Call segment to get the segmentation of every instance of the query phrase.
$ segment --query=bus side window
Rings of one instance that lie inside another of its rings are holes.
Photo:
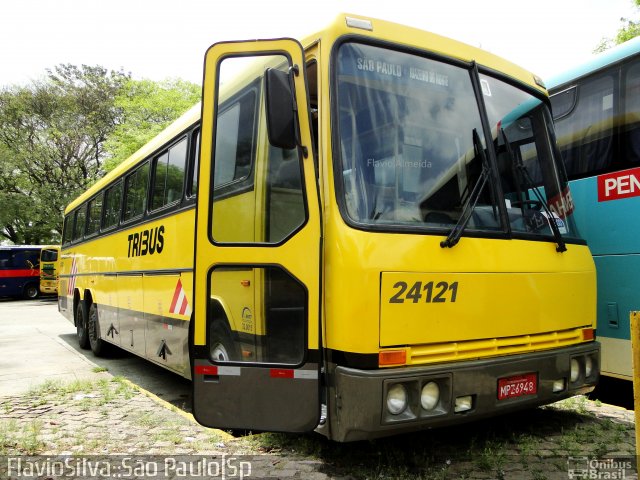
[[[26,264],[29,268],[34,269],[38,269],[40,265],[40,252],[37,250],[30,250],[26,252],[25,258]]]
[[[572,87],[557,93],[551,96],[550,99],[552,107],[553,116],[554,122],[570,114],[575,107],[577,96],[577,86],[572,86]]]
[[[592,77],[582,80],[578,87],[576,104],[574,109],[567,115],[557,119],[555,123],[558,143],[563,155],[568,175],[570,179],[607,170],[613,162],[614,150],[612,130],[615,109],[614,94],[614,77],[610,75],[603,75],[598,77]],[[554,109],[554,115],[559,115]]]
[[[87,205],[83,204],[75,213],[75,223],[72,240],[75,241],[82,240],[85,232],[86,222],[86,209]]]
[[[151,200],[151,210],[156,210],[172,203],[179,201],[182,197],[187,149],[187,139],[184,138],[172,146],[166,151],[154,158],[153,177],[153,194]]]
[[[22,250],[14,253],[11,262],[13,267],[17,269],[34,269],[39,267],[39,252],[31,250]]]
[[[124,202],[125,206],[123,221],[128,221],[140,217],[145,213],[147,204],[149,162],[145,162],[142,166],[126,177],[125,182],[125,198]]]
[[[622,135],[623,149],[626,153],[620,157],[627,159],[628,165],[622,165],[621,168],[626,168],[636,166],[640,160],[640,63],[635,63],[627,71],[625,77],[625,84],[623,105],[625,105],[624,120]]]
[[[100,226],[100,222],[102,210],[103,198],[104,194],[102,192],[90,201],[88,205],[87,230],[86,235],[89,236],[97,234],[99,230]]]
[[[266,223],[267,231],[265,235],[265,240],[270,243],[276,243],[281,241],[303,224],[306,218],[305,207],[302,185],[302,174],[301,167],[296,150],[287,150],[275,147],[269,145],[268,150],[269,154],[267,186]]]
[[[194,197],[197,195],[198,185],[199,152],[200,144],[200,129],[196,129],[192,134],[191,139],[191,145],[189,157],[190,158],[189,175],[187,194],[188,197]]]
[[[258,113],[257,90],[257,80],[240,93],[222,103],[219,107],[216,124],[215,143],[215,150],[213,162],[213,190],[212,198],[213,208],[212,237],[219,242],[255,242],[256,208],[256,191],[253,180],[260,170],[254,166],[256,152],[257,122]],[[220,69],[229,61],[237,60],[232,58],[223,62]]]
[[[63,238],[62,243],[66,245],[72,241],[72,237],[75,213],[73,212],[65,216],[63,230]]]
[[[0,251],[0,268],[8,268],[10,263],[10,251]]]
[[[106,190],[104,204],[104,215],[102,228],[105,230],[113,227],[117,225],[120,219],[122,194],[123,192],[123,185],[122,181],[118,181],[117,183]]]
[[[217,121],[216,143],[214,173],[214,188],[220,188],[232,183],[240,181],[249,177],[252,167],[255,145],[256,94],[253,88],[230,105],[223,105]]]

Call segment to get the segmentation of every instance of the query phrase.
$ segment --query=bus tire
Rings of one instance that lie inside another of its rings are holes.
[[[98,312],[96,303],[92,303],[89,309],[87,325],[88,336],[90,347],[94,355],[98,357],[103,357],[109,354],[110,348],[110,344],[102,339],[100,335],[100,328],[98,318]]]
[[[39,297],[40,292],[37,284],[31,283],[25,286],[23,290],[23,297],[26,299],[35,299]]]
[[[214,324],[211,329],[210,344],[210,355],[213,360],[219,362],[228,362],[237,360],[238,357],[234,343],[231,338],[231,334],[227,326],[223,323],[219,321],[214,321]]]
[[[78,343],[81,349],[87,349],[90,347],[87,326],[87,318],[85,306],[84,301],[79,300],[76,309],[76,326]]]

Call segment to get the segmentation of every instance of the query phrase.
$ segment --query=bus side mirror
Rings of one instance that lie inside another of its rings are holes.
[[[297,139],[295,127],[294,104],[294,97],[288,73],[280,70],[269,68],[265,73],[266,106],[267,126],[268,136],[270,144],[276,147],[287,149],[292,149],[296,147],[297,143]]]

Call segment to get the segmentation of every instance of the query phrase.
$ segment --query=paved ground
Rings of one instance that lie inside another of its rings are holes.
[[[186,478],[258,478],[327,478],[546,479],[587,478],[636,478],[634,468],[626,462],[635,462],[634,419],[631,411],[586,400],[581,397],[550,406],[485,422],[368,442],[337,444],[315,435],[260,434],[234,437],[227,433],[197,425],[188,412],[189,382],[131,356],[100,360],[75,346],[74,328],[57,313],[54,301],[0,301],[0,478],[37,478],[38,467],[51,470],[39,478],[73,478],[55,471],[67,458],[89,463],[67,465],[77,477],[100,477],[95,470],[109,461],[110,469],[99,472],[103,478]]]
[[[79,348],[76,337],[75,327],[58,313],[55,298],[44,297],[35,301],[19,301],[0,298],[0,396],[23,392],[34,386],[38,386],[45,380],[68,381],[91,378],[96,379],[108,377],[109,375],[122,376],[173,404],[187,408],[190,383],[181,377],[151,363],[125,353],[117,357],[105,359],[97,358],[90,352]],[[95,373],[100,369],[107,369],[108,373]]]

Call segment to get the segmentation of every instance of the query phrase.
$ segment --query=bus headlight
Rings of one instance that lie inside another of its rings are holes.
[[[585,377],[590,377],[593,372],[593,367],[594,365],[593,360],[591,356],[587,356],[585,359]]]
[[[421,405],[423,409],[429,411],[434,409],[439,403],[440,391],[438,384],[432,381],[424,385],[421,392]]]
[[[577,359],[573,358],[572,357],[570,364],[570,382],[572,383],[576,382],[579,378],[580,370],[580,365]]]
[[[401,413],[406,409],[407,405],[407,392],[405,387],[401,384],[396,384],[389,388],[387,395],[387,408],[389,412],[393,415],[397,415]]]

